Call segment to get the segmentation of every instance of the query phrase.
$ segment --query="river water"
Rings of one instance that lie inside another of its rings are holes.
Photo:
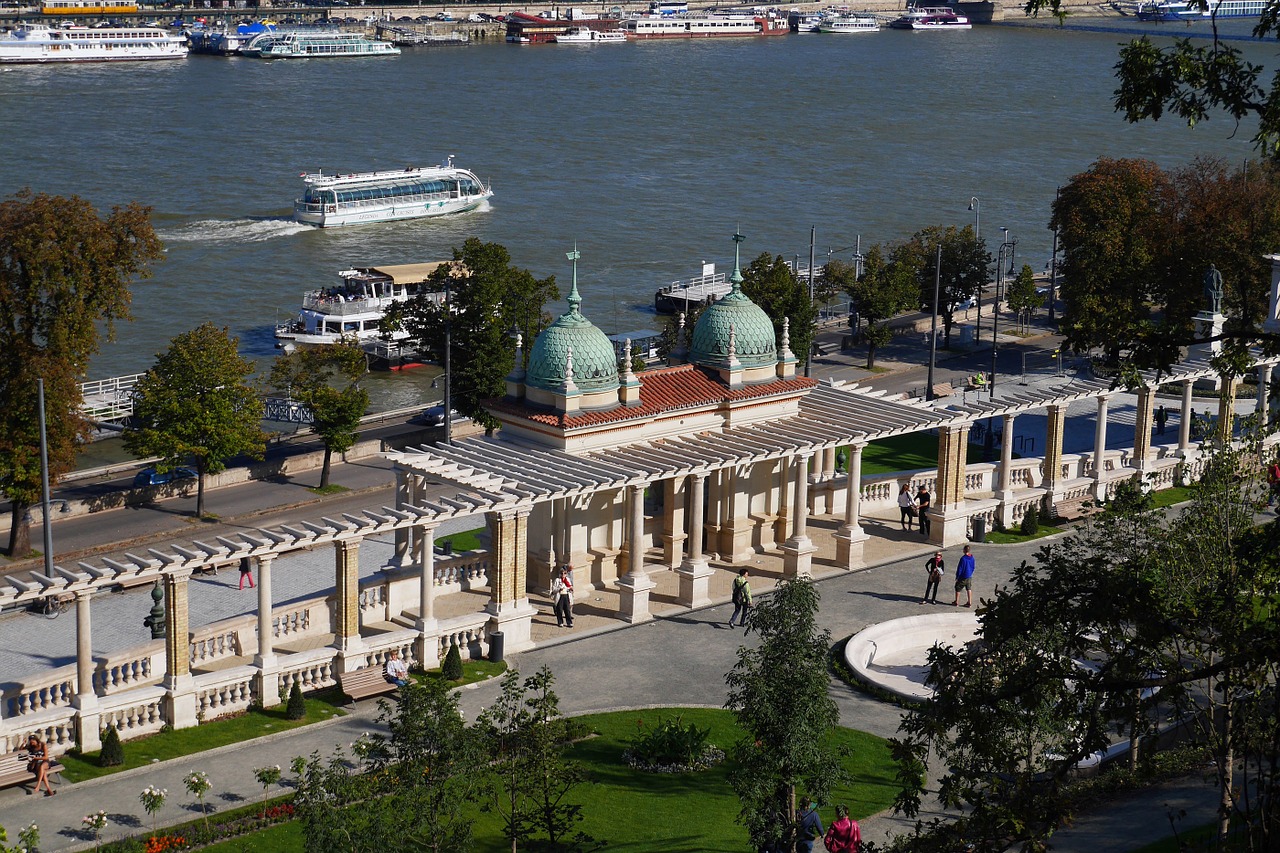
[[[731,233],[741,224],[746,260],[763,251],[808,257],[810,225],[816,225],[818,252],[901,239],[924,225],[973,223],[969,197],[979,196],[982,233],[994,253],[1005,226],[1018,239],[1018,258],[1043,269],[1052,241],[1046,226],[1055,188],[1101,155],[1150,158],[1173,167],[1203,152],[1236,162],[1251,156],[1250,132],[1217,118],[1191,130],[1174,120],[1128,126],[1110,107],[1121,29],[1177,36],[1205,29],[1113,19],[1096,23],[1116,31],[1018,26],[984,26],[968,32],[806,36],[571,47],[479,44],[466,48],[410,48],[394,59],[280,61],[196,56],[177,62],[5,68],[0,72],[0,120],[6,156],[0,157],[0,196],[21,189],[81,195],[102,208],[135,200],[150,206],[168,254],[153,278],[134,287],[134,316],[88,368],[91,379],[145,370],[172,336],[207,320],[231,327],[246,353],[265,360],[273,353],[272,324],[295,313],[304,289],[330,284],[344,267],[442,259],[470,236],[507,245],[515,263],[568,284],[566,252],[578,244],[585,313],[609,333],[653,326],[652,292],[670,281],[698,273],[703,260],[732,263]],[[304,169],[355,171],[432,164],[449,155],[494,184],[490,209],[460,217],[320,230],[294,224],[289,217]],[[1238,43],[1255,62],[1271,59],[1272,45]],[[1228,31],[1247,33],[1246,22],[1229,22]]]

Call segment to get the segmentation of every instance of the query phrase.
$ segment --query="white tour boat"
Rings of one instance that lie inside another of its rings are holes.
[[[244,55],[270,59],[279,58],[324,58],[390,56],[400,55],[401,49],[388,42],[370,40],[361,33],[336,31],[324,32],[295,32],[265,34],[256,38],[239,52]]]
[[[904,15],[891,22],[889,26],[895,29],[924,30],[936,30],[947,29],[966,30],[971,29],[971,23],[967,17],[959,14],[949,7],[932,7],[910,6]]]
[[[32,23],[22,25],[11,32],[0,35],[0,63],[38,63],[157,60],[185,58],[188,53],[188,44],[183,36],[168,33],[158,28],[145,26],[92,28],[72,27],[52,28],[45,24]]]
[[[296,319],[276,326],[275,337],[280,340],[313,345],[333,344],[345,339],[362,341],[380,338],[382,320],[390,306],[408,301],[421,292],[433,293],[428,278],[443,262],[395,265],[345,270],[339,273],[341,282],[338,286],[310,291],[304,294],[302,308]],[[407,333],[398,330],[388,336],[393,341],[405,340]],[[440,292],[438,302],[444,298]]]
[[[640,40],[682,38],[700,38],[785,35],[789,32],[787,20],[770,15],[739,14],[687,13],[670,15],[633,17],[622,21],[621,28],[628,39]]]
[[[325,227],[445,215],[470,211],[480,206],[492,196],[492,190],[471,171],[455,167],[450,156],[442,166],[341,175],[304,174],[305,192],[294,204],[294,220],[307,224]]]
[[[619,30],[597,30],[586,27],[579,26],[570,28],[567,32],[552,37],[555,44],[588,44],[611,43],[624,43],[626,39],[626,34]]]
[[[845,14],[826,18],[819,23],[817,32],[826,33],[849,33],[878,32],[880,28],[878,20],[873,16],[867,15]]]

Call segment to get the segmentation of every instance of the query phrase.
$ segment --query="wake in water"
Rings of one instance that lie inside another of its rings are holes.
[[[221,242],[226,243],[255,243],[293,235],[301,232],[314,230],[312,226],[299,223],[289,218],[270,218],[265,217],[228,220],[201,220],[184,224],[175,228],[161,229],[158,233],[162,240],[169,243]]]

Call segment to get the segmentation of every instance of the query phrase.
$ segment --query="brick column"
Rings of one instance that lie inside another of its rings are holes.
[[[185,728],[197,725],[194,689],[190,665],[190,639],[188,601],[190,572],[181,573],[168,573],[164,575],[166,633],[166,673],[162,684],[165,690],[164,707],[166,721],[175,728]]]
[[[701,535],[692,535],[687,538],[687,555],[678,569],[679,581],[679,603],[687,607],[699,607],[710,603],[708,590],[710,577],[713,573],[704,556]],[[690,511],[689,529],[700,534],[702,530],[701,524],[704,508],[707,473],[689,474],[684,491],[689,497]]]
[[[1130,465],[1140,471],[1145,471],[1149,464],[1151,452],[1154,415],[1155,389],[1143,385],[1138,392],[1134,446]]]
[[[650,620],[649,600],[650,590],[656,585],[644,571],[644,549],[643,545],[644,523],[644,484],[635,484],[627,487],[628,528],[627,533],[628,573],[618,581],[620,596],[620,617],[626,621],[632,623]]]
[[[817,454],[802,452],[791,458],[789,466],[792,473],[793,491],[790,509],[791,535],[782,546],[784,558],[784,576],[791,578],[804,577],[812,577],[812,554],[817,550],[807,534],[809,467],[809,458]]]
[[[1010,527],[1013,522],[1014,498],[1016,490],[1012,481],[1013,443],[1015,415],[1006,413],[1002,418],[1003,439],[1001,447],[1001,458],[999,472],[999,486],[994,495],[1001,501],[998,511],[1001,522],[1005,527]]]
[[[1097,412],[1095,428],[1095,438],[1092,462],[1093,473],[1093,483],[1092,488],[1094,499],[1101,501],[1105,501],[1107,497],[1107,489],[1105,465],[1106,433],[1107,427],[1109,396],[1104,394],[1097,398]]]
[[[271,572],[274,555],[262,555],[256,558],[257,568],[257,619],[258,651],[254,659],[254,665],[259,670],[255,675],[255,689],[258,698],[264,708],[278,705],[281,700],[278,673],[278,660],[274,650],[273,601]]]
[[[530,511],[527,507],[488,513],[488,519],[492,537],[492,560],[489,577],[491,595],[486,610],[491,617],[487,627],[490,632],[502,631],[504,635],[506,653],[517,652],[532,647],[531,631],[532,619],[535,612],[527,597],[528,521]]]
[[[434,544],[435,525],[422,525],[417,562],[420,570],[420,588],[419,617],[416,624],[419,634],[420,647],[417,651],[417,658],[424,668],[431,669],[439,665],[438,642],[438,623],[434,613],[435,595]]]
[[[76,594],[77,691],[71,703],[77,710],[76,719],[79,747],[85,751],[95,751],[101,747],[100,718],[98,711],[98,701],[93,682],[95,663],[92,653],[91,613],[90,608],[92,590],[78,590]]]
[[[335,636],[334,647],[339,650],[339,672],[346,672],[364,667],[366,661],[362,651],[363,643],[360,633],[359,584],[359,552],[361,537],[335,541],[335,607],[334,622]]]
[[[1235,414],[1234,407],[1237,390],[1237,380],[1233,377],[1229,380],[1223,379],[1219,400],[1217,437],[1225,444],[1229,444],[1232,440]]]
[[[843,568],[852,569],[862,566],[864,562],[864,543],[869,537],[860,524],[861,461],[865,442],[854,442],[849,446],[848,473],[846,479],[846,492],[844,521],[835,535],[837,551],[837,561]]]
[[[1056,506],[1063,498],[1063,477],[1062,472],[1063,436],[1065,428],[1066,405],[1048,407],[1046,413],[1047,417],[1045,454],[1042,463],[1043,485],[1046,491],[1044,498],[1045,516],[1051,518],[1056,517]]]
[[[966,472],[968,437],[971,425],[964,423],[957,426],[941,427],[939,431],[939,452],[937,475],[937,493],[932,506],[930,540],[932,544],[946,547],[966,541],[968,521],[965,498],[965,476]]]

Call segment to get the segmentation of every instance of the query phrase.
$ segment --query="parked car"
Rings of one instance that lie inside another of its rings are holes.
[[[162,473],[153,467],[145,468],[136,475],[133,482],[134,487],[140,487],[164,485],[183,480],[194,479],[198,476],[196,471],[189,467],[181,466]]]
[[[442,405],[437,405],[428,408],[409,419],[409,423],[422,426],[435,427],[444,426],[444,409]],[[452,420],[454,424],[468,420],[455,409],[452,412]]]

